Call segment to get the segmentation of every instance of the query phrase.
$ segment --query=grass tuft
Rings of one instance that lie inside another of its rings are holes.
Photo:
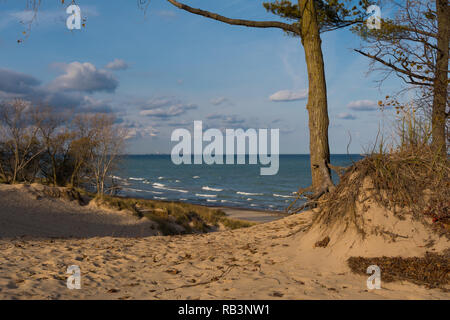
[[[226,213],[221,210],[192,204],[151,200],[118,197],[104,196],[101,202],[109,207],[118,210],[128,210],[140,218],[144,217],[156,222],[159,226],[161,231],[164,235],[171,235],[193,233],[204,233],[216,230],[222,226],[229,230],[250,227],[254,223],[227,218]]]

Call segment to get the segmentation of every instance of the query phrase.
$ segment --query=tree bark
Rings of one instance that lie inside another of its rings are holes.
[[[438,21],[438,31],[437,42],[438,50],[437,54],[435,78],[434,83],[432,119],[432,146],[435,151],[440,153],[445,157],[447,153],[446,147],[447,143],[446,130],[446,118],[448,75],[449,43],[449,25],[448,4],[448,0],[437,0],[436,5]]]
[[[307,106],[309,117],[310,143],[310,156],[312,180],[312,187],[317,192],[323,191],[332,186],[328,165],[330,162],[330,154],[328,140],[328,130],[329,122],[327,106],[327,99],[326,82],[324,68],[324,63],[321,46],[321,41],[315,5],[313,0],[299,0],[299,7],[302,15],[301,20],[301,38],[304,49],[308,73],[309,85],[309,90]]]

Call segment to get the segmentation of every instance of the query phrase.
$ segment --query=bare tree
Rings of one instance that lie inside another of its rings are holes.
[[[432,144],[434,149],[446,156],[446,126],[449,114],[448,109],[448,82],[449,36],[449,22],[450,16],[448,0],[407,0],[402,2],[392,1],[387,2],[393,5],[396,14],[392,19],[386,18],[382,20],[381,29],[366,30],[363,26],[355,29],[367,43],[362,49],[356,51],[372,60],[372,67],[381,66],[384,73],[381,82],[393,73],[402,79],[405,83],[419,89],[423,101],[418,104],[423,105],[429,104],[431,108],[432,128]],[[426,101],[431,97],[432,102]]]
[[[111,186],[107,181],[108,177],[117,166],[118,156],[122,153],[127,133],[125,129],[115,123],[115,117],[110,114],[79,114],[70,122],[67,115],[50,106],[37,107],[24,100],[17,99],[10,102],[0,103],[0,178],[10,183],[16,183],[20,181],[32,181],[39,177],[43,181],[58,186],[66,185],[70,182],[71,187],[91,185],[101,197]]]
[[[0,104],[0,119],[2,144],[5,150],[7,163],[9,168],[9,174],[6,174],[4,163],[2,167],[2,172],[10,183],[16,183],[18,179],[25,176],[24,171],[30,163],[38,157],[44,151],[39,144],[37,137],[38,128],[33,123],[30,115],[31,111],[31,104],[23,100],[17,99],[10,102]]]
[[[115,169],[117,157],[123,152],[126,135],[126,130],[116,125],[115,124],[115,116],[102,114],[100,115],[94,115],[92,119],[94,134],[94,138],[92,142],[93,150],[91,164],[94,175],[97,194],[102,197],[106,191],[106,183],[107,179],[113,170]]]
[[[59,111],[52,107],[48,106],[44,106],[36,109],[36,111],[33,116],[35,124],[38,129],[38,136],[45,150],[44,155],[42,155],[40,169],[42,175],[43,175],[55,185],[65,185],[67,182],[70,163],[70,143],[72,140],[74,135],[68,127],[68,117],[66,113]]]
[[[94,157],[93,153],[94,151],[94,147],[93,143],[96,138],[95,124],[93,120],[94,116],[91,114],[78,114],[73,120],[71,124],[71,129],[74,135],[70,145],[70,153],[73,163],[73,169],[70,180],[70,186],[77,186],[83,183],[84,181],[89,179],[93,174],[91,169],[90,162]]]
[[[71,180],[72,185],[88,182],[92,184],[99,196],[104,195],[108,190],[107,181],[112,171],[116,169],[118,157],[122,152],[125,146],[126,130],[115,123],[115,118],[113,115],[101,114],[83,114],[77,116],[73,121],[75,137],[71,144],[71,153],[74,160],[74,168]]]

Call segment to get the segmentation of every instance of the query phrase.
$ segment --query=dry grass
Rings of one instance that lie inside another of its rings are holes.
[[[373,258],[353,257],[349,258],[347,262],[351,270],[355,273],[363,275],[367,275],[366,270],[368,265],[376,265],[380,267],[381,271],[381,280],[387,282],[406,280],[421,285],[425,285],[430,288],[434,288],[439,287],[444,289],[450,282],[450,254],[447,252],[441,255],[433,253],[428,253],[423,257],[413,257],[409,258],[395,257],[383,257]]]
[[[249,227],[255,224],[249,222],[226,218],[226,213],[221,210],[192,204],[172,202],[149,200],[119,197],[114,197],[104,196],[101,203],[119,211],[124,210],[130,211],[139,217],[144,217],[157,222],[163,234],[168,235],[194,233],[202,233],[216,230],[221,226],[227,229],[235,229]]]
[[[450,231],[450,169],[448,157],[444,158],[437,152],[430,147],[430,129],[423,120],[416,117],[415,111],[404,113],[399,122],[397,135],[400,140],[395,147],[391,146],[388,152],[384,140],[379,143],[376,151],[372,150],[368,156],[349,167],[341,177],[336,189],[320,199],[318,206],[322,210],[316,221],[328,225],[340,220],[356,227],[364,235],[363,218],[357,214],[357,203],[362,204],[369,199],[373,199],[381,206],[389,210],[401,219],[404,214],[410,214],[417,219],[422,219],[426,216],[430,216],[433,221],[433,229],[449,237]],[[371,184],[369,189],[366,184]]]
[[[356,205],[370,198],[375,200],[378,204],[390,210],[400,218],[406,212],[411,214],[416,218],[421,218],[425,215],[431,216],[436,226],[443,231],[447,231],[450,223],[450,168],[447,160],[443,161],[438,160],[430,149],[423,148],[419,150],[404,150],[400,152],[385,154],[375,153],[352,165],[341,178],[340,182],[334,191],[324,196],[319,203],[322,212],[318,219],[326,224],[330,224],[345,216],[362,232],[364,232],[356,213]],[[364,181],[370,181],[373,185],[371,189],[364,188]]]

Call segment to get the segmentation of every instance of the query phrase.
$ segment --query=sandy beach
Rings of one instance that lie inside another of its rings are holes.
[[[381,290],[368,290],[366,286],[367,276],[353,274],[345,262],[350,255],[378,255],[382,252],[394,255],[419,255],[429,251],[439,251],[448,246],[448,241],[436,238],[433,245],[426,248],[417,242],[413,250],[410,241],[396,241],[383,249],[379,245],[383,238],[377,237],[370,238],[363,243],[347,244],[355,237],[352,233],[336,242],[333,233],[329,233],[332,240],[326,248],[313,245],[322,235],[319,230],[311,230],[310,225],[316,213],[311,211],[256,225],[249,228],[200,234],[177,236],[154,236],[149,225],[153,222],[121,213],[80,206],[76,203],[58,199],[44,199],[36,200],[30,192],[13,186],[0,185],[0,299],[7,299],[449,299],[449,292],[440,288],[432,289],[406,281],[383,282]],[[81,290],[69,290],[66,285],[67,277],[66,271],[71,264],[81,267]],[[255,219],[257,212],[235,210],[228,213],[233,217]],[[423,241],[429,240],[428,235]]]
[[[258,223],[262,223],[269,222],[281,219],[287,215],[280,212],[255,210],[240,208],[220,207],[218,208],[222,210],[226,213],[229,218]]]

